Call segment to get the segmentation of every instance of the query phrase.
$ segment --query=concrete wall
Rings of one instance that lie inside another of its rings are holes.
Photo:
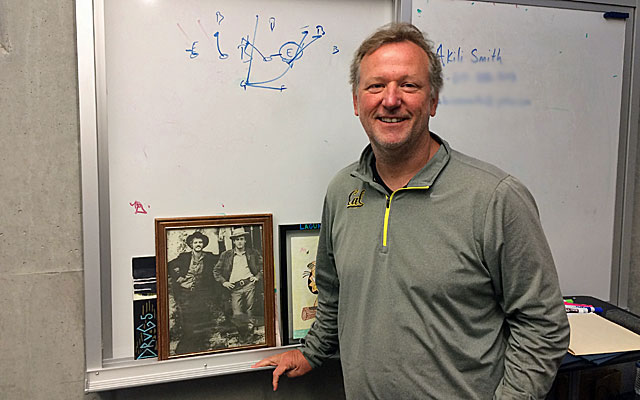
[[[79,138],[74,2],[70,0],[0,0],[0,206],[0,341],[0,399],[188,399],[192,398],[225,399],[322,399],[343,397],[341,371],[335,362],[309,376],[293,380],[283,380],[281,391],[271,393],[269,372],[263,371],[87,395],[83,394],[84,378],[83,275],[81,230]],[[640,265],[635,260],[632,264],[630,303],[634,312],[640,312]],[[640,242],[640,210],[634,222],[634,243]],[[639,246],[633,246],[633,259],[638,259]],[[640,198],[640,183],[638,181],[636,198]]]
[[[18,399],[55,398],[82,398],[84,384],[83,277],[82,257],[77,98],[74,10],[74,1],[26,1],[0,0],[0,204],[2,208],[0,220],[0,398]]]

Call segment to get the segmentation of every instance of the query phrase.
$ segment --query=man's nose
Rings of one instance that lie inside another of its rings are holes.
[[[399,107],[401,103],[401,95],[398,86],[394,84],[386,85],[383,95],[383,99],[382,104],[385,108],[392,109]]]

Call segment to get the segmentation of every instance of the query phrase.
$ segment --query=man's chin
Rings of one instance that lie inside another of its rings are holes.
[[[377,141],[375,144],[374,149],[376,146],[379,150],[386,151],[396,151],[401,149],[406,145],[405,141]]]

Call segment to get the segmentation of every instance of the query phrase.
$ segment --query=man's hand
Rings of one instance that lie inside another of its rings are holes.
[[[273,372],[273,390],[276,391],[277,389],[280,376],[286,373],[287,377],[291,378],[301,376],[312,370],[312,368],[306,359],[302,354],[300,350],[295,349],[269,357],[258,362],[251,367],[253,368],[271,366],[277,366]]]
[[[195,283],[195,277],[191,275],[188,275],[181,279],[181,277],[177,280],[183,288],[190,290],[192,289]]]
[[[221,284],[226,288],[230,290],[234,288],[235,286],[235,285],[227,281]]]

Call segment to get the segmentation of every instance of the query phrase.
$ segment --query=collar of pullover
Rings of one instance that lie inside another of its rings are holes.
[[[432,186],[440,173],[450,159],[451,149],[448,143],[435,134],[431,133],[432,137],[441,144],[437,152],[428,162],[408,183],[407,187],[419,187]],[[360,157],[357,168],[352,172],[352,176],[357,177],[368,183],[374,182],[374,174],[371,166],[374,155],[370,143],[364,149]]]

